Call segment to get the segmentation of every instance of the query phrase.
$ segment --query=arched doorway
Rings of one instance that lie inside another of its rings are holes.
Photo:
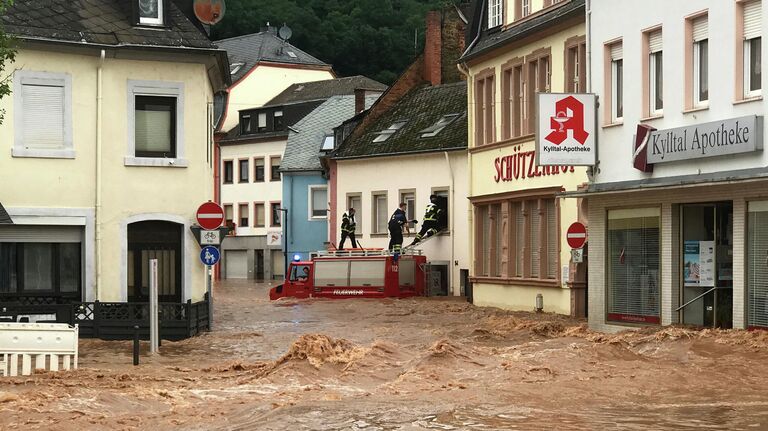
[[[149,302],[149,259],[158,259],[158,293],[160,302],[181,302],[183,288],[182,271],[182,241],[183,225],[165,221],[144,221],[128,224],[127,235],[128,240],[127,265],[127,298],[129,302]]]

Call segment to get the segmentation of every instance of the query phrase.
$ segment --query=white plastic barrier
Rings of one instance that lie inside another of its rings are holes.
[[[52,371],[76,369],[78,365],[78,335],[79,329],[77,325],[73,327],[66,324],[44,323],[0,323],[0,376],[30,375],[34,369],[40,369]],[[32,363],[33,356],[35,364],[33,368]]]

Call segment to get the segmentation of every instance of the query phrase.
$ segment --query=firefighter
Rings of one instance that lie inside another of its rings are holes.
[[[411,233],[408,225],[407,214],[406,212],[407,204],[402,202],[392,215],[388,225],[389,232],[391,237],[389,245],[389,249],[397,255],[401,252],[403,240],[403,228],[405,228],[406,232]],[[414,219],[412,222],[416,222]]]
[[[351,239],[352,248],[357,248],[357,245],[355,237],[356,224],[355,217],[355,209],[350,207],[348,213],[344,213],[342,218],[341,231],[342,231],[341,238],[338,249],[343,250],[347,238]]]
[[[430,202],[427,206],[423,221],[422,227],[420,231],[416,236],[413,242],[410,246],[413,246],[425,239],[436,234],[439,229],[438,220],[439,222],[439,217],[442,211],[437,205],[438,199],[438,195],[430,195]]]

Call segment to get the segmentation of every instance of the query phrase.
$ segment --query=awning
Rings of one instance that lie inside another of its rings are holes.
[[[0,204],[0,225],[5,224],[13,224],[13,222],[9,215],[3,206],[1,202]]]
[[[590,184],[586,190],[568,191],[557,195],[561,197],[572,198],[586,198],[590,196],[664,189],[694,187],[708,185],[721,185],[754,181],[763,181],[768,180],[768,170],[764,168],[756,168],[735,171],[721,172],[704,174],[657,178],[649,178],[643,180]]]

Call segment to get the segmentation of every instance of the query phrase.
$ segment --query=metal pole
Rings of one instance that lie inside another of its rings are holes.
[[[150,320],[150,350],[152,354],[157,353],[159,349],[158,340],[158,279],[158,259],[150,259]]]
[[[206,288],[208,295],[208,319],[209,331],[213,331],[213,303],[212,280],[212,266],[206,266]]]
[[[135,324],[134,328],[133,351],[133,365],[135,366],[139,365],[140,344],[139,335],[139,326]]]
[[[282,221],[283,234],[284,252],[284,278],[287,279],[288,263],[288,238],[289,232],[287,222],[288,224],[288,209],[280,208],[279,211],[285,213],[284,218]]]

